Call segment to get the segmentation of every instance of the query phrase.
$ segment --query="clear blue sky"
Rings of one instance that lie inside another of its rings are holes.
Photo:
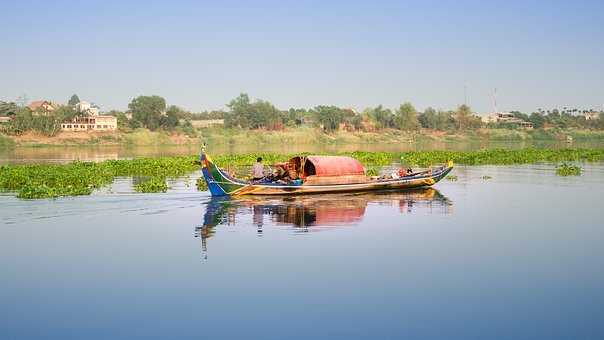
[[[104,109],[124,109],[134,96],[156,94],[165,97],[168,102],[194,111],[219,108],[241,92],[270,101],[282,108],[330,104],[360,109],[381,104],[392,108],[408,100],[418,107],[452,108],[464,102],[464,84],[467,85],[468,103],[478,112],[492,111],[492,92],[497,87],[499,109],[532,111],[540,107],[572,106],[601,108],[604,103],[604,1],[374,1],[149,1],[25,1],[4,1],[0,13],[0,100],[13,100],[24,92],[31,100],[45,98],[65,103],[74,92],[83,99],[98,103]]]

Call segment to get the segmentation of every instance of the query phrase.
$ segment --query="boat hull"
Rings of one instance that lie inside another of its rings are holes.
[[[258,184],[248,183],[231,177],[215,165],[211,161],[207,155],[202,154],[201,158],[202,166],[202,172],[212,196],[266,195],[295,195],[312,194],[358,192],[390,190],[400,190],[427,187],[432,186],[446,176],[452,169],[452,164],[448,164],[414,176],[408,176],[400,179],[380,180],[376,180],[363,183],[347,184],[305,185]]]

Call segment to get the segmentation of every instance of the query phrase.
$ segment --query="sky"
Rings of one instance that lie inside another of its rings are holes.
[[[604,1],[296,1],[74,1],[0,1],[0,100],[12,101],[25,93],[30,100],[45,99],[65,103],[74,92],[82,99],[96,103],[104,110],[125,109],[133,98],[140,95],[161,95],[167,102],[196,112],[221,108],[240,93],[246,92],[253,98],[268,100],[281,109],[330,105],[359,109],[379,105],[394,108],[407,100],[421,110],[427,107],[450,109],[466,102],[478,113],[492,112],[494,92],[497,88],[497,110],[532,112],[539,108],[572,107],[601,109],[604,104]]]

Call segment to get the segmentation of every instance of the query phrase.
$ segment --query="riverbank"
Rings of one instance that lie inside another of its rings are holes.
[[[110,160],[99,162],[75,162],[64,164],[8,165],[0,166],[0,192],[15,193],[18,197],[30,199],[66,196],[89,195],[95,190],[108,185],[118,176],[141,177],[140,191],[159,191],[164,192],[169,188],[165,185],[166,179],[184,176],[200,169],[197,155],[176,157],[146,158],[127,160]],[[451,160],[458,164],[475,165],[498,164],[523,164],[543,162],[553,163],[566,162],[592,162],[604,160],[604,148],[594,149],[539,150],[535,149],[509,150],[451,151],[383,152],[355,152],[341,153],[355,158],[365,164],[366,168],[376,170],[380,167],[399,162],[406,165],[427,166],[442,163]],[[214,155],[213,160],[221,167],[235,167],[248,166],[254,163],[256,157],[261,156],[267,164],[285,161],[293,154],[255,153],[249,154]]]
[[[554,141],[566,142],[579,141],[604,141],[604,131],[594,130],[560,129],[538,130],[486,129],[462,131],[447,131],[423,130],[411,132],[389,129],[374,132],[352,131],[341,131],[327,133],[320,129],[311,127],[289,128],[280,131],[229,129],[221,127],[212,127],[195,130],[196,136],[143,129],[126,132],[60,132],[55,136],[49,137],[31,132],[20,136],[10,136],[0,135],[0,147],[81,146],[148,146],[171,145],[199,145],[202,141],[213,145],[241,145],[245,144],[266,145],[299,145],[318,144],[331,145],[364,144],[462,143],[497,142],[521,142]]]

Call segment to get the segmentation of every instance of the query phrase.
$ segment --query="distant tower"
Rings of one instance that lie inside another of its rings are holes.
[[[464,83],[464,105],[468,106],[467,105],[467,83]]]
[[[494,113],[498,113],[499,112],[497,106],[497,88],[495,88],[494,91],[493,97]]]

